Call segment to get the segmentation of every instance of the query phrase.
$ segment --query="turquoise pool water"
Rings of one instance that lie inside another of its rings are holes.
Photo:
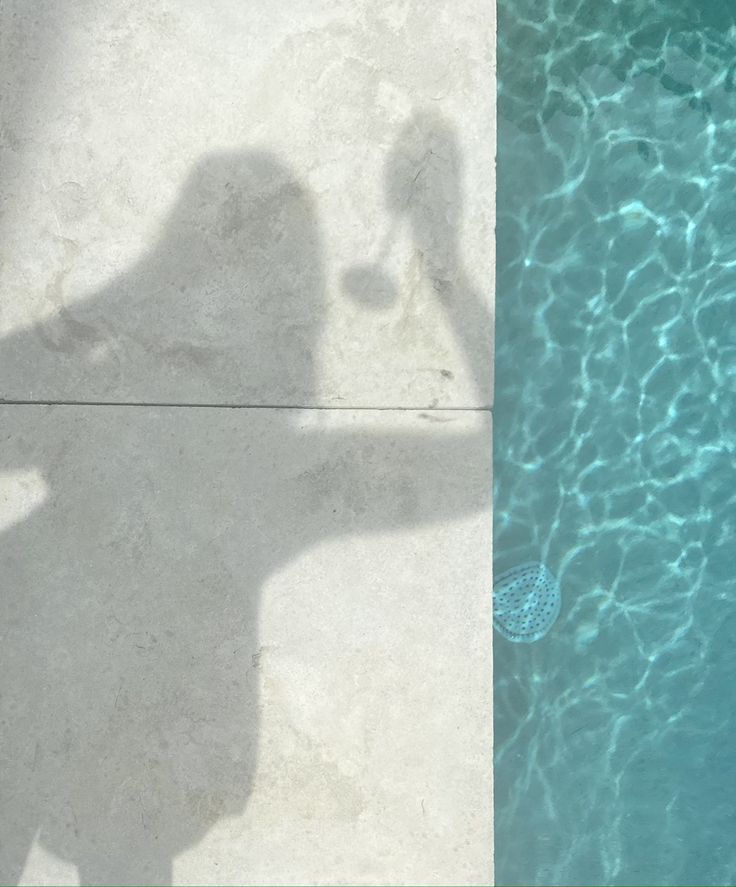
[[[736,300],[736,3],[661,0],[499,0],[498,249],[495,437],[495,568],[500,572],[525,562],[544,561],[561,582],[562,613],[547,637],[533,644],[514,644],[496,635],[496,883],[510,884],[736,884]]]

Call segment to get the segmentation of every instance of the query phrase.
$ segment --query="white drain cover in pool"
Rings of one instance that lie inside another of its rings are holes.
[[[507,639],[514,642],[533,642],[545,636],[556,620],[561,608],[561,595],[558,581],[545,565],[540,563],[527,563],[511,569],[499,575],[494,583],[493,593],[494,627]]]

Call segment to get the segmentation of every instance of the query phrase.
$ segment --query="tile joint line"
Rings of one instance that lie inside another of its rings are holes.
[[[18,399],[0,398],[0,406],[59,406],[112,407],[163,408],[271,410],[294,411],[334,411],[373,412],[377,411],[398,412],[492,412],[492,406],[470,406],[466,407],[452,406],[445,407],[437,406],[357,406],[341,405],[333,406],[323,405],[279,404],[213,403],[195,402],[93,401],[35,399]]]

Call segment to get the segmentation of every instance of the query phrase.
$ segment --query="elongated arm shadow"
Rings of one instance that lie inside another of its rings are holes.
[[[426,273],[443,311],[443,315],[453,331],[462,356],[471,370],[479,405],[490,406],[492,399],[493,318],[491,304],[476,290],[464,265],[459,246],[459,233],[463,216],[462,159],[457,137],[450,123],[434,112],[416,112],[404,127],[395,145],[386,167],[385,188],[389,210],[399,217],[409,219],[414,246],[422,256]]]
[[[491,420],[489,414],[418,414],[415,427],[394,433],[341,432],[331,438],[346,455],[344,468],[332,481],[338,489],[345,487],[345,500],[358,496],[364,507],[352,510],[356,532],[440,522],[490,507]],[[490,407],[492,382],[493,326],[491,306],[472,285],[459,251],[458,234],[462,216],[461,159],[456,135],[448,121],[431,112],[416,112],[403,128],[387,161],[384,181],[387,206],[396,219],[389,234],[393,234],[400,220],[408,220],[415,249],[422,255],[424,270],[462,354],[469,367],[481,407]],[[380,310],[392,285],[381,266],[357,266],[343,275],[347,293],[359,299],[362,292],[378,293],[371,306]],[[409,492],[412,463],[433,467],[427,482],[432,485],[431,506],[425,495],[424,507],[410,505],[422,497],[416,488]],[[367,447],[371,451],[368,464],[361,455]]]

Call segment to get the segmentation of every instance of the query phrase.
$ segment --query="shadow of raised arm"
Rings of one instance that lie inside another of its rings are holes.
[[[462,160],[456,134],[448,121],[438,114],[417,111],[404,127],[390,155],[385,174],[386,199],[391,211],[398,216],[408,218],[415,247],[420,253],[426,274],[443,308],[462,354],[470,369],[480,404],[488,407],[491,402],[493,321],[490,304],[472,284],[463,262],[458,243],[463,207],[462,182]]]
[[[331,484],[347,507],[337,532],[376,531],[448,520],[487,508],[491,493],[491,416],[476,411],[449,413],[432,410],[424,413],[392,414],[393,432],[376,434],[376,424],[358,420],[356,430],[333,432],[325,451],[345,454],[332,463]],[[458,245],[459,227],[462,213],[461,162],[456,136],[445,118],[427,113],[416,113],[403,128],[386,164],[385,185],[387,205],[397,220],[408,218],[415,251],[443,309],[439,316],[447,319],[471,374],[478,406],[489,407],[491,402],[492,362],[492,318],[490,306],[473,286],[465,270]],[[345,275],[346,284],[355,291],[358,283],[382,296],[372,299],[371,308],[378,308],[392,285],[381,267],[357,266]]]

